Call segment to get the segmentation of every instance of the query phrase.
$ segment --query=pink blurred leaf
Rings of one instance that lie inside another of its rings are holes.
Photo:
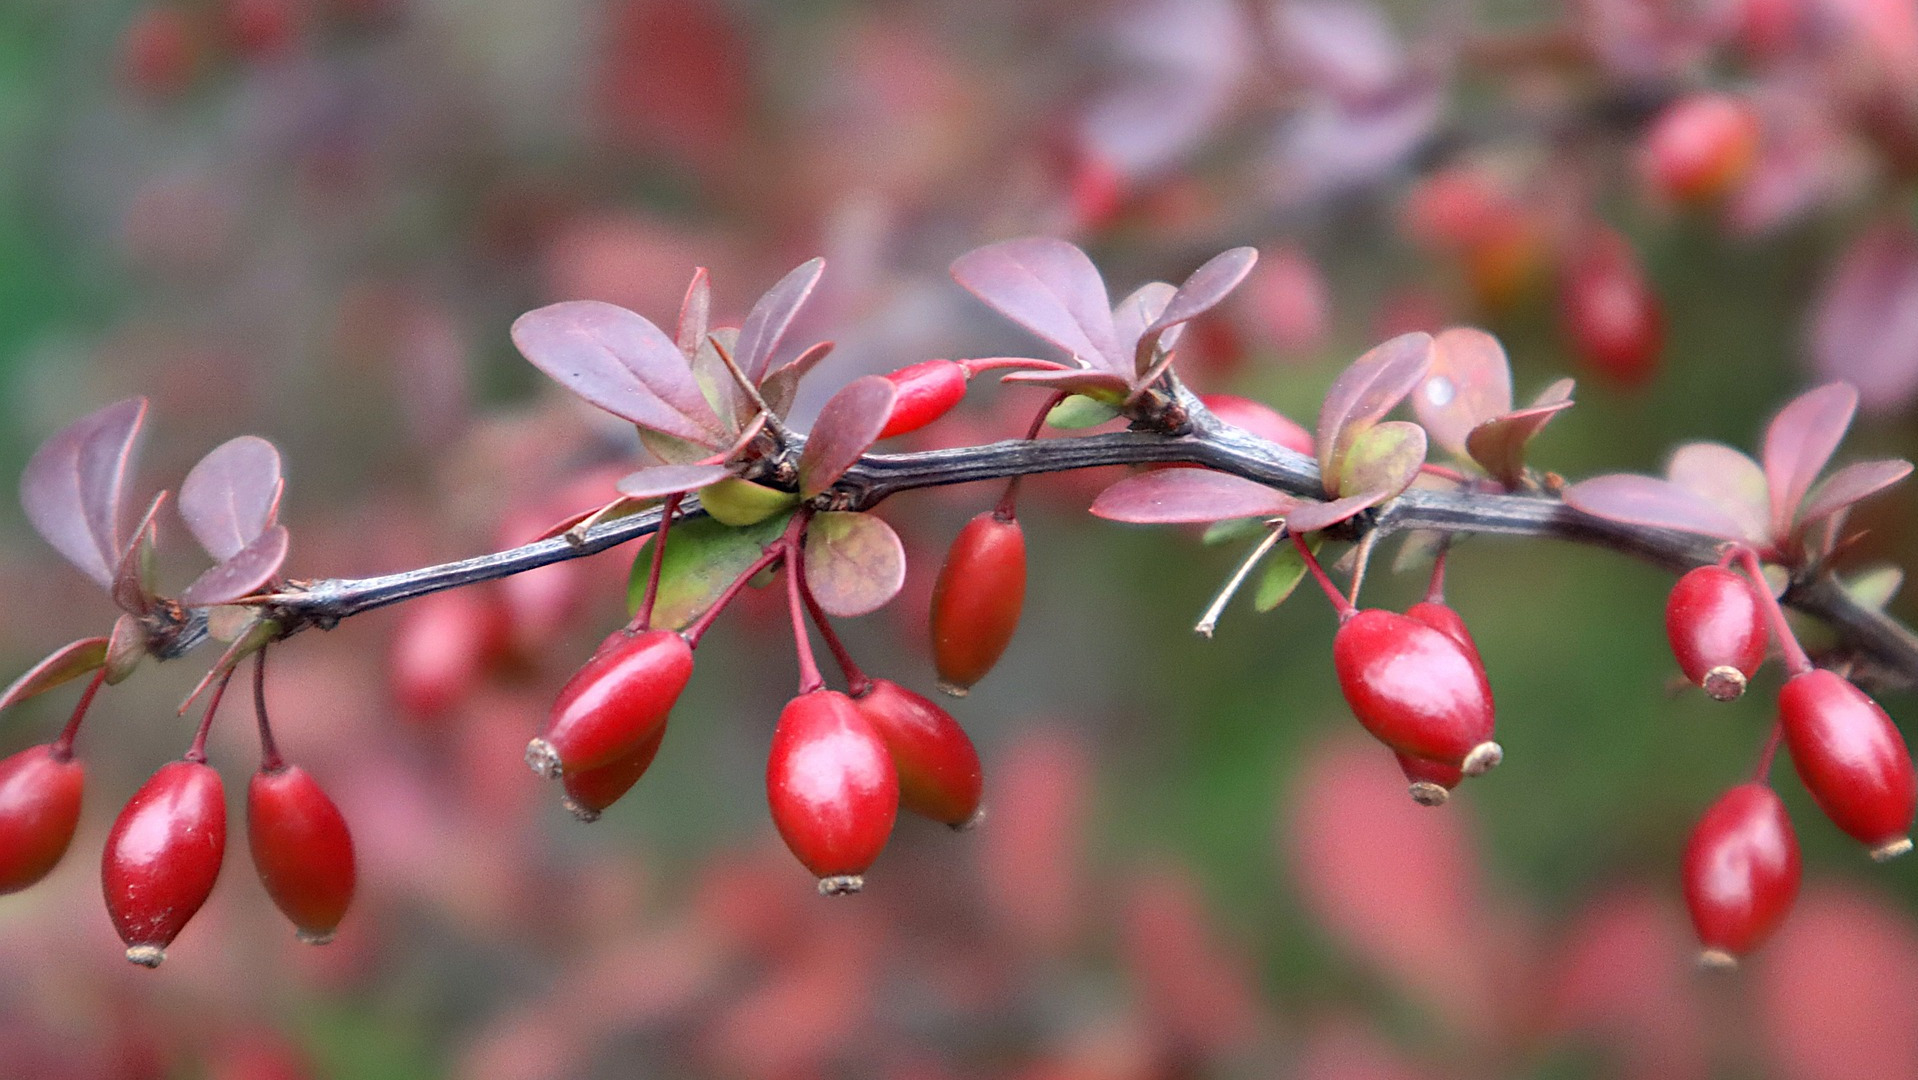
[[[1300,504],[1298,499],[1245,478],[1208,470],[1179,468],[1158,470],[1128,477],[1105,489],[1092,504],[1090,513],[1110,520],[1144,524],[1208,522],[1240,517],[1269,517],[1289,513]]]
[[[1202,395],[1201,401],[1219,419],[1260,438],[1305,455],[1313,455],[1313,435],[1301,425],[1263,403],[1232,395]]]
[[[825,262],[823,258],[814,258],[792,270],[755,303],[740,331],[735,359],[741,370],[756,383],[764,376],[778,346],[823,273]]]
[[[809,434],[798,464],[800,493],[803,498],[811,498],[825,491],[859,459],[877,438],[889,417],[897,395],[897,387],[883,376],[869,375],[853,381],[828,400]]]
[[[815,343],[794,359],[769,373],[759,385],[762,397],[775,415],[784,418],[790,410],[796,395],[799,383],[814,367],[830,353],[834,346],[833,341]]]
[[[662,465],[639,469],[624,476],[614,485],[621,495],[634,499],[646,500],[680,492],[692,491],[727,477],[731,472],[724,464],[706,465]]]
[[[836,617],[855,617],[874,612],[888,603],[903,587],[906,569],[905,551],[899,537],[885,521],[869,513],[823,512],[815,515],[807,527],[804,554],[805,582],[822,609]]]
[[[122,553],[119,524],[124,489],[147,406],[146,398],[132,398],[107,406],[65,427],[43,443],[26,466],[20,485],[22,506],[37,531],[58,553],[101,585],[110,588]]]
[[[511,336],[525,358],[566,388],[596,406],[647,429],[702,445],[714,445],[725,437],[723,426],[694,378],[691,367],[677,345],[648,320],[621,307],[598,301],[569,301],[543,307],[520,316],[512,325]]]
[[[1601,896],[1576,915],[1562,931],[1560,948],[1548,967],[1549,989],[1545,1023],[1550,1034],[1596,1036],[1615,1052],[1627,1080],[1701,1080],[1711,1074],[1705,1009],[1695,969],[1696,939],[1671,897],[1644,889]]]
[[[1416,479],[1425,460],[1427,438],[1425,430],[1416,424],[1403,421],[1389,421],[1366,429],[1359,433],[1341,459],[1341,475],[1336,479],[1339,492],[1382,493],[1381,499],[1393,497],[1403,491]]]
[[[179,600],[190,606],[208,606],[228,602],[251,594],[274,577],[287,557],[290,537],[284,526],[276,524],[267,527],[258,537],[232,556],[206,571],[182,592]]]
[[[1275,140],[1268,167],[1274,197],[1283,208],[1302,207],[1352,188],[1371,184],[1397,171],[1429,141],[1449,101],[1437,79],[1411,77],[1389,91],[1358,100],[1343,100],[1321,95],[1290,115]]]
[[[1135,357],[1137,371],[1142,374],[1152,365],[1152,353],[1161,335],[1171,328],[1190,321],[1217,306],[1245,279],[1257,262],[1258,252],[1252,247],[1236,247],[1216,255],[1194,271],[1178,289],[1140,338]]]
[[[1839,259],[1815,301],[1809,323],[1809,342],[1814,366],[1822,377],[1846,380],[1857,388],[1862,405],[1872,411],[1898,410],[1918,395],[1918,233],[1902,221],[1891,221],[1863,231]]]
[[[1302,534],[1317,531],[1345,521],[1391,496],[1388,490],[1375,490],[1324,502],[1304,502],[1286,514],[1286,525],[1295,533]]]
[[[1801,529],[1848,508],[1903,480],[1912,470],[1912,463],[1901,459],[1886,459],[1854,463],[1839,470],[1818,484],[1808,495],[1797,526]]]
[[[180,487],[179,512],[198,542],[216,560],[226,560],[257,538],[274,521],[284,485],[280,454],[271,442],[248,434],[222,444],[199,460]]]
[[[1572,485],[1563,492],[1564,502],[1583,513],[1629,524],[1664,528],[1733,540],[1745,540],[1744,529],[1738,521],[1701,496],[1668,481],[1635,474],[1608,474]]]
[[[984,890],[987,910],[1006,937],[1022,946],[1056,954],[1081,932],[1090,914],[1084,834],[1091,767],[1081,743],[1059,732],[1027,729],[985,768],[993,779],[995,828],[981,830],[975,850],[979,871],[974,877]]]
[[[1130,391],[1131,383],[1127,378],[1105,371],[1070,370],[1066,371],[1015,371],[1003,377],[1004,383],[1034,385],[1085,396],[1104,403],[1116,405],[1123,401]]]
[[[1078,247],[1056,238],[1034,237],[1001,242],[967,252],[952,263],[951,274],[958,283],[1007,318],[1071,354],[1082,365],[1119,373],[1130,372],[1131,355],[1121,354],[1105,285],[1096,267]]]
[[[1242,944],[1221,938],[1190,872],[1169,867],[1139,874],[1127,890],[1123,912],[1124,951],[1151,1014],[1180,1043],[1213,1057],[1248,1048],[1266,1028],[1262,998]]]
[[[1421,382],[1433,356],[1433,338],[1422,332],[1412,332],[1389,340],[1363,354],[1335,379],[1322,404],[1316,434],[1321,472],[1329,492],[1339,473],[1338,461],[1357,434],[1391,410]]]
[[[1226,120],[1255,52],[1256,30],[1249,23],[1249,9],[1230,0],[1143,0],[1101,13],[1098,24],[1107,32],[1094,46],[1106,78],[1085,106],[1078,127],[1084,155],[1095,161],[1108,163],[1122,182],[1176,168]]]
[[[1757,1014],[1755,1026],[1769,1049],[1774,1074],[1784,1080],[1864,1080],[1918,1076],[1918,933],[1909,914],[1863,892],[1826,887],[1808,890],[1773,940],[1753,960]]]
[[[1481,424],[1512,411],[1511,374],[1505,351],[1494,336],[1472,327],[1452,327],[1433,338],[1432,362],[1422,383],[1411,396],[1414,413],[1433,441],[1455,456],[1466,456],[1468,436]]]
[[[1762,467],[1747,455],[1729,446],[1711,442],[1694,442],[1678,447],[1667,466],[1667,477],[1675,484],[1700,496],[1737,521],[1742,529],[1742,538],[1762,546],[1770,536],[1769,498],[1767,482]]]
[[[1301,79],[1313,87],[1341,98],[1364,98],[1386,90],[1399,81],[1405,71],[1405,59],[1398,38],[1383,11],[1377,5],[1356,0],[1287,0],[1273,7],[1274,26],[1284,58]]]
[[[0,710],[38,695],[99,668],[105,663],[109,639],[105,637],[90,637],[71,642],[57,649],[20,676],[0,694]]]
[[[1527,451],[1529,444],[1557,414],[1574,404],[1567,399],[1550,404],[1537,405],[1498,416],[1475,427],[1466,437],[1466,448],[1471,458],[1508,489],[1517,489],[1524,484]],[[1570,379],[1561,382],[1570,386]]]
[[[1788,533],[1800,503],[1837,448],[1851,422],[1857,406],[1857,391],[1847,383],[1830,383],[1801,394],[1781,410],[1768,427],[1763,446],[1762,461],[1770,495],[1772,532],[1780,537]]]

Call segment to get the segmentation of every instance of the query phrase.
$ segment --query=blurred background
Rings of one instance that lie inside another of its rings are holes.
[[[266,435],[286,454],[294,577],[364,576],[497,549],[605,498],[636,452],[631,430],[559,393],[513,352],[506,329],[520,312],[558,299],[603,298],[669,326],[694,266],[711,267],[719,321],[734,321],[788,268],[823,253],[829,268],[799,333],[838,341],[798,413],[850,378],[926,358],[1040,350],[949,281],[947,262],[985,241],[1048,232],[1085,245],[1118,295],[1242,243],[1263,253],[1253,279],[1188,334],[1181,371],[1200,390],[1255,396],[1308,423],[1336,370],[1389,333],[1475,323],[1506,342],[1520,400],[1569,373],[1580,401],[1535,444],[1533,462],[1573,478],[1609,469],[1653,470],[1686,437],[1753,447],[1769,413],[1803,385],[1851,378],[1865,407],[1839,459],[1918,455],[1918,11],[1906,0],[1245,0],[804,0],[7,0],[0,21],[0,472],[15,476],[38,441],[79,415],[134,393],[154,401],[136,502],[233,434]],[[1668,574],[1582,547],[1477,539],[1455,550],[1449,594],[1477,634],[1498,699],[1507,764],[1436,812],[1412,805],[1389,755],[1358,733],[1331,678],[1329,610],[1309,589],[1269,616],[1238,601],[1210,642],[1188,629],[1240,553],[1182,531],[1118,528],[1082,513],[1109,473],[1035,482],[1025,501],[1033,583],[1014,652],[954,711],[982,748],[991,817],[969,835],[904,818],[862,897],[826,902],[780,845],[764,809],[764,749],[795,672],[777,607],[754,595],[713,634],[651,774],[596,825],[577,824],[519,759],[563,679],[622,619],[630,549],[357,618],[276,649],[271,694],[283,750],[331,790],[356,833],[361,894],[333,946],[299,946],[246,864],[237,805],[223,880],[156,973],[127,965],[100,903],[97,854],[116,807],[192,734],[172,710],[213,658],[206,649],[104,693],[78,744],[90,771],[82,834],[51,879],[0,904],[0,1076],[30,1078],[1018,1077],[1023,1079],[1918,1076],[1918,862],[1872,866],[1777,766],[1807,857],[1807,887],[1780,936],[1731,977],[1697,974],[1675,868],[1696,815],[1747,771],[1770,720],[1775,666],[1734,706],[1679,692],[1660,626]],[[998,492],[979,485],[904,495],[882,509],[913,555],[905,594],[844,630],[868,669],[930,693],[924,609],[944,543]],[[12,503],[0,509],[0,671],[110,624],[112,605],[35,538]],[[1847,571],[1918,558],[1918,485],[1861,507]],[[1016,433],[1037,398],[980,380],[963,410],[901,445],[963,445]],[[50,739],[74,699],[69,688],[0,715],[0,753]],[[231,706],[211,751],[236,793],[257,752],[244,709]],[[162,580],[177,589],[203,569],[176,518],[162,517]],[[1424,588],[1415,573],[1373,576],[1369,599],[1401,608]],[[1884,689],[1893,717],[1918,718],[1918,697]]]

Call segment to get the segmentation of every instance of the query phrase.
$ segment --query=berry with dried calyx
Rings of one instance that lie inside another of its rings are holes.
[[[1444,805],[1448,801],[1450,793],[1464,778],[1464,772],[1458,765],[1432,761],[1394,751],[1395,759],[1408,782],[1408,791],[1412,799],[1421,805],[1433,807]]]
[[[1026,553],[1023,532],[1017,520],[990,510],[972,518],[955,539],[935,582],[930,616],[935,664],[942,690],[959,697],[988,673],[1006,649],[1018,626],[1026,584]]]
[[[1379,609],[1358,611],[1343,620],[1334,639],[1334,665],[1349,707],[1369,732],[1398,752],[1437,762],[1457,764],[1465,775],[1480,775],[1501,761],[1502,751],[1492,739],[1495,712],[1489,684],[1480,665],[1455,638],[1416,619]]]
[[[629,791],[645,773],[658,753],[667,727],[662,724],[647,741],[625,755],[599,767],[564,774],[562,781],[565,792],[562,805],[577,819],[589,823],[597,820],[603,812]]]
[[[884,741],[849,697],[836,691],[818,690],[796,696],[783,710],[773,734],[767,773],[769,804],[777,830],[795,856],[818,878],[821,894],[853,893],[863,887],[863,874],[880,853],[890,836],[899,803],[899,780]]]
[[[544,733],[529,743],[525,759],[538,774],[555,779],[565,772],[580,772],[609,764],[637,750],[658,731],[688,681],[693,667],[692,649],[678,631],[659,629],[636,631],[626,627],[609,636],[560,691]]]
[[[1918,806],[1918,776],[1902,736],[1883,709],[1864,692],[1835,672],[1819,669],[1793,676],[1780,691],[1779,706],[1784,739],[1802,781],[1821,810],[1841,829],[1869,847],[1873,858],[1882,861],[1911,851],[1909,835]]]
[[[898,774],[900,804],[906,809],[956,828],[968,828],[979,814],[983,777],[978,753],[957,720],[934,702],[887,679],[874,679],[864,693],[854,698],[855,705],[882,738]]]
[[[918,430],[938,420],[953,408],[965,395],[970,373],[964,365],[948,359],[933,359],[905,366],[884,376],[895,386],[897,393],[891,412],[878,437],[884,439]]]
[[[137,964],[155,968],[164,960],[165,950],[209,897],[219,873],[224,852],[226,829],[223,787],[217,772],[202,761],[180,760],[163,765],[134,795],[113,823],[102,856],[102,884],[108,912],[127,949],[127,959]]]
[[[1801,866],[1797,840],[1782,802],[1768,786],[1753,782],[1734,787],[1709,808],[1691,835],[1683,857],[1683,885],[1687,906],[1703,950],[1699,960],[1707,966],[1728,967],[1763,942],[1788,913],[1800,886]]]
[[[354,851],[349,829],[335,804],[305,770],[293,765],[255,773],[248,784],[247,821],[250,852],[262,882],[277,907],[293,922],[301,940],[313,945],[330,942],[349,905],[357,882]]]
[[[52,744],[28,747],[0,762],[0,895],[18,891],[40,881],[55,867],[69,846],[80,816],[85,768],[69,754],[61,754]]]
[[[1768,639],[1764,608],[1750,580],[1723,566],[1703,566],[1685,573],[1674,586],[1667,602],[1665,622],[1673,653],[1687,678],[1717,700],[1728,701],[1740,697],[1765,658]]]

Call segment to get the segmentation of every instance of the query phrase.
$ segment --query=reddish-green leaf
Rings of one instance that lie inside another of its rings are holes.
[[[1433,442],[1455,456],[1467,456],[1469,435],[1479,426],[1512,411],[1511,376],[1506,354],[1495,336],[1471,327],[1452,327],[1433,338],[1432,362],[1423,380],[1411,397],[1415,414]]]
[[[1402,421],[1390,421],[1373,426],[1359,433],[1341,460],[1337,489],[1338,493],[1363,493],[1384,492],[1383,498],[1395,497],[1417,478],[1427,450],[1427,434],[1418,424]]]
[[[804,568],[806,584],[824,612],[837,617],[857,617],[877,610],[890,601],[903,587],[906,569],[905,551],[899,537],[886,522],[869,513],[825,512],[815,515],[807,527],[804,549]]]
[[[792,270],[761,297],[754,305],[740,330],[737,349],[733,356],[740,369],[756,384],[763,378],[777,349],[798,313],[809,297],[823,273],[826,260],[815,257]]]
[[[727,477],[730,472],[725,465],[714,464],[710,465],[665,465],[648,467],[629,473],[614,485],[621,495],[634,499],[645,500],[697,489]]]
[[[1839,512],[1903,480],[1912,470],[1912,463],[1901,459],[1863,461],[1846,466],[1819,483],[1808,495],[1797,526],[1801,529]]]
[[[1744,540],[1744,529],[1737,520],[1700,495],[1666,480],[1634,474],[1610,474],[1576,483],[1563,492],[1564,502],[1589,515],[1629,524],[1665,528],[1731,540]]]
[[[648,320],[623,308],[597,301],[568,301],[540,308],[518,317],[510,333],[524,357],[584,400],[642,427],[697,444],[714,445],[725,437],[724,428],[676,344]]]
[[[897,387],[883,376],[871,375],[853,381],[828,400],[809,434],[798,464],[801,496],[808,499],[823,492],[860,458],[877,438],[889,418],[897,393]]]
[[[1026,371],[1014,372],[1005,376],[1002,382],[1041,386],[1073,394],[1078,394],[1106,404],[1119,405],[1130,392],[1131,384],[1125,377],[1104,371],[1071,370],[1067,371]]]
[[[1747,455],[1729,446],[1712,442],[1692,442],[1679,447],[1672,456],[1666,470],[1667,479],[1702,497],[1741,525],[1743,539],[1762,545],[1768,541],[1770,517],[1768,488],[1763,468]]]
[[[950,274],[964,288],[1014,322],[1069,353],[1083,365],[1129,374],[1132,357],[1120,351],[1105,284],[1096,267],[1077,246],[1055,238],[1035,237],[1001,242],[970,251],[953,262]]]
[[[1200,469],[1164,469],[1127,477],[1105,489],[1090,506],[1090,513],[1110,520],[1144,524],[1211,522],[1232,518],[1271,517],[1290,513],[1300,503],[1296,498],[1259,483],[1229,474]]]
[[[654,626],[682,628],[707,609],[730,584],[781,537],[791,514],[779,514],[747,527],[733,528],[708,517],[695,517],[676,524],[670,532],[662,568],[661,583],[653,615]],[[650,536],[637,553],[628,587],[628,611],[636,611],[647,586],[653,541]]]
[[[835,344],[829,341],[816,343],[792,361],[771,372],[759,385],[761,395],[775,415],[783,419],[790,410],[800,382],[807,373],[830,353]]]
[[[91,637],[72,642],[56,650],[18,678],[0,694],[0,710],[30,698],[99,668],[105,663],[109,638]]]
[[[284,526],[274,524],[267,527],[258,537],[232,556],[206,571],[182,592],[180,600],[190,606],[207,606],[225,603],[251,594],[274,577],[287,557],[290,538]]]
[[[155,547],[157,542],[156,517],[170,494],[163,490],[154,499],[133,532],[115,572],[110,594],[115,603],[122,611],[144,616],[151,610],[154,597],[153,587]]]
[[[1558,413],[1571,406],[1570,400],[1560,400],[1549,404],[1537,405],[1498,416],[1475,427],[1466,437],[1466,450],[1473,460],[1509,489],[1516,489],[1523,484],[1528,444]],[[1561,380],[1569,385],[1572,380]]]
[[[1376,490],[1336,499],[1329,502],[1304,502],[1285,516],[1287,525],[1294,533],[1303,534],[1318,531],[1347,520],[1391,496],[1388,490]]]
[[[1193,272],[1164,306],[1163,310],[1140,337],[1135,359],[1138,371],[1143,374],[1151,364],[1151,352],[1161,335],[1171,328],[1190,321],[1216,306],[1241,284],[1257,262],[1258,252],[1252,247],[1237,247],[1216,255]]]
[[[1315,440],[1322,474],[1329,482],[1340,473],[1336,463],[1359,432],[1372,425],[1419,385],[1431,361],[1434,340],[1422,331],[1398,336],[1366,352],[1335,379],[1322,404]]]
[[[1848,383],[1836,382],[1807,391],[1782,408],[1766,430],[1762,458],[1769,489],[1772,532],[1779,537],[1788,534],[1801,501],[1842,440],[1856,410],[1857,393]]]
[[[21,501],[27,516],[41,536],[66,559],[104,587],[110,588],[122,552],[119,523],[124,490],[147,405],[144,397],[117,402],[72,423],[42,444],[26,467],[21,480]]]
[[[270,441],[246,434],[222,444],[199,460],[180,487],[179,511],[188,528],[208,554],[217,561],[228,559],[257,538],[275,519],[284,484],[279,453]]]
[[[106,670],[105,682],[109,685],[117,685],[131,675],[147,655],[148,636],[142,619],[131,613],[123,613],[115,622],[105,650],[104,663]]]

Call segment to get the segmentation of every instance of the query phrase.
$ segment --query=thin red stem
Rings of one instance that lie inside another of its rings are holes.
[[[631,626],[636,631],[649,630],[660,586],[665,551],[669,530],[684,493],[673,493],[663,501],[661,519],[652,541],[653,546],[647,586],[641,603]]]
[[[798,694],[803,695],[823,689],[825,682],[817,664],[806,625],[803,596],[803,553],[801,549],[805,515],[797,513],[782,540],[787,552],[785,571],[789,607],[799,672]]]
[[[704,634],[718,617],[756,575],[787,555],[783,540],[770,546],[722,592],[712,605],[681,632],[690,647],[696,648]]]
[[[1445,603],[1444,590],[1445,578],[1450,545],[1449,538],[1441,541],[1436,553],[1430,580],[1424,601],[1430,603],[1441,604]]]
[[[1032,370],[1067,370],[1068,366],[1058,362],[1034,358],[1012,357],[989,357],[957,360],[958,364],[965,369],[969,378],[986,371],[1012,368]]]
[[[1774,759],[1783,737],[1784,732],[1782,718],[1775,720],[1761,753],[1753,775],[1754,782],[1769,785],[1769,776]]]
[[[50,754],[56,761],[63,762],[71,759],[73,745],[80,727],[90,708],[96,694],[105,681],[106,669],[103,664],[88,682],[70,718],[57,738],[50,746]]]
[[[225,692],[234,674],[234,669],[229,669],[214,687],[206,710],[192,742],[184,757],[186,761],[204,764],[206,760],[205,747],[212,723]]]
[[[1357,610],[1342,592],[1335,586],[1301,536],[1295,532],[1291,537],[1305,564],[1334,607],[1342,623],[1356,614]]]
[[[1004,522],[1010,522],[1016,519],[1016,502],[1022,476],[1014,476],[1009,482],[993,513],[995,519]],[[1069,396],[1064,392],[1054,392],[1038,411],[1024,436],[1027,441],[1036,440],[1043,429],[1046,419],[1052,410]]]
[[[819,629],[848,683],[848,692],[855,697],[862,697],[871,690],[872,680],[858,665],[833,627],[803,578],[803,560],[801,560],[800,592],[812,621]]]
[[[1430,462],[1420,464],[1419,472],[1434,476],[1463,485],[1469,485],[1473,483],[1473,478],[1458,470],[1450,467]]]
[[[277,773],[283,771],[286,766],[279,752],[271,729],[265,694],[265,663],[266,649],[262,648],[255,656],[253,692],[261,746],[261,773]]]
[[[1783,651],[1786,669],[1789,676],[1795,677],[1813,671],[1813,664],[1792,632],[1784,613],[1765,576],[1757,554],[1749,548],[1740,547],[1738,557],[1755,586]]]

